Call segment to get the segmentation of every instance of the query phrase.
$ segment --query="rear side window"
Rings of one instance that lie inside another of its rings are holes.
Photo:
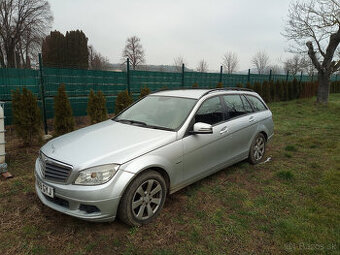
[[[249,100],[253,107],[255,111],[260,111],[267,110],[266,106],[257,98],[256,97],[247,95],[248,96],[246,96],[248,100]]]
[[[200,122],[206,123],[212,125],[223,121],[224,117],[223,116],[223,108],[220,100],[219,97],[215,97],[208,99],[204,102],[202,104],[197,112],[195,116],[195,123]]]
[[[253,112],[253,111],[252,107],[248,101],[245,97],[246,96],[242,95],[241,98],[245,109],[248,113]]]
[[[250,111],[246,109],[243,102],[242,101],[240,96],[238,95],[225,95],[227,96],[223,96],[223,99],[227,108],[227,119],[229,119],[246,114]],[[250,110],[251,108],[248,104],[248,108],[250,107]]]

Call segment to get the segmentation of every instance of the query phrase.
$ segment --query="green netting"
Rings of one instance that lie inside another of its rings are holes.
[[[220,74],[218,73],[209,73],[191,72],[185,72],[184,77],[184,86],[189,88],[193,86],[194,84],[198,84],[198,87],[203,88],[214,88],[216,87],[218,83],[220,78]]]
[[[29,89],[35,94],[37,95],[38,91],[39,78],[38,73],[36,70],[26,69],[6,69],[0,68],[0,100],[6,101],[11,100],[11,91],[16,89],[19,88],[25,87]]]
[[[145,71],[130,71],[130,89],[133,94],[139,94],[141,88],[146,87],[150,88],[153,91],[158,90],[162,88],[174,89],[182,87],[182,73],[157,72]]]
[[[29,89],[37,96],[39,91],[39,75],[38,71],[30,69],[21,69],[7,68],[9,69],[0,68],[0,101],[5,101],[5,117],[6,115],[5,124],[7,125],[12,123],[11,97],[11,91],[25,87]]]
[[[43,77],[45,92],[46,112],[47,118],[53,118],[53,98],[57,93],[58,87],[64,82],[67,91],[75,117],[86,115],[87,99],[89,93],[92,88],[95,91],[101,90],[106,97],[108,112],[110,113],[114,112],[114,104],[118,93],[123,90],[127,89],[128,85],[127,72],[121,72],[72,69],[58,68],[43,68]],[[158,90],[163,88],[174,89],[185,87],[190,89],[196,82],[200,88],[215,88],[222,77],[223,87],[234,87],[241,83],[245,85],[249,80],[251,83],[258,82],[262,82],[271,78],[273,81],[280,80],[287,80],[291,81],[295,78],[299,81],[309,81],[316,80],[317,76],[299,75],[273,75],[243,74],[227,74],[213,73],[185,72],[183,78],[182,73],[159,72],[143,71],[136,71],[132,70],[129,75],[130,81],[130,90],[134,99],[138,98],[141,88],[148,87],[153,91]],[[40,94],[40,73],[38,70],[26,69],[0,69],[0,101],[6,101],[5,107],[6,125],[12,123],[11,104],[11,91],[16,89],[25,87],[29,89],[39,98]],[[332,76],[330,81],[336,81],[340,78],[336,76]],[[38,105],[41,107],[41,100]],[[184,82],[182,85],[182,77]]]
[[[96,91],[101,90],[105,96],[115,96],[122,90],[126,89],[127,85],[127,76],[125,72],[116,72],[102,71],[88,70],[68,69],[48,68],[44,68],[44,77],[45,95],[46,97],[55,96],[57,93],[58,88],[62,83],[65,84],[67,93],[69,97],[75,97],[88,96],[91,89]]]
[[[248,75],[234,74],[223,74],[222,77],[222,82],[224,86],[229,87],[235,87],[239,84],[243,84],[244,87],[247,82],[248,82]]]

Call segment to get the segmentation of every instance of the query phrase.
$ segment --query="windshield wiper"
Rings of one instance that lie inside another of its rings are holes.
[[[115,119],[115,121],[129,124],[133,125],[137,124],[136,125],[145,127],[155,129],[157,129],[169,131],[174,131],[173,129],[165,127],[157,126],[153,125],[149,125],[144,122],[140,121],[125,119]]]
[[[144,122],[134,120],[122,119],[115,119],[115,121],[119,122],[126,123],[134,125],[135,124],[143,126],[147,126],[148,125]]]
[[[165,127],[150,125],[145,126],[149,128],[164,130],[169,131],[175,131],[173,129]]]

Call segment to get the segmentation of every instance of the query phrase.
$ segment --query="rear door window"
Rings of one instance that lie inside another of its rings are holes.
[[[246,95],[247,98],[252,105],[255,111],[262,111],[267,110],[266,106],[256,97],[254,96]]]
[[[240,96],[238,95],[225,95],[227,96],[223,96],[223,99],[227,109],[227,119],[229,119],[244,115],[248,113],[249,111],[249,104],[248,107],[248,111],[245,107],[243,102],[242,101]]]

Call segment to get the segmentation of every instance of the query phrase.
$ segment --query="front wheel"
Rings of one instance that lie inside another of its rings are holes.
[[[266,140],[263,134],[261,133],[259,133],[255,138],[252,143],[250,149],[249,156],[249,160],[251,164],[258,164],[263,158],[265,154],[266,146]]]
[[[158,172],[154,171],[148,171],[136,177],[129,186],[122,197],[118,211],[119,217],[122,221],[131,226],[140,226],[146,224],[150,222],[158,216],[164,204],[167,192],[167,187],[164,178]]]

